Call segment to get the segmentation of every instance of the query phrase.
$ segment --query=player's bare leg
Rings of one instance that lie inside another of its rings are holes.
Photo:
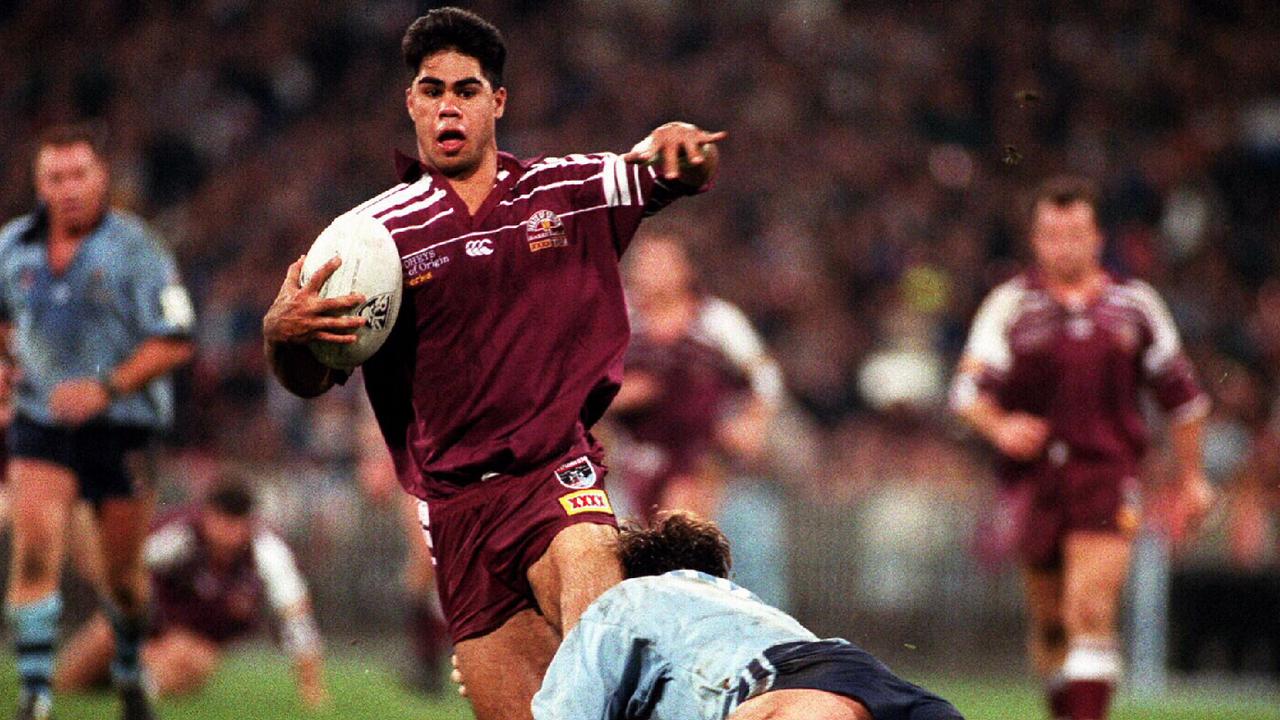
[[[141,658],[141,645],[145,635],[150,586],[148,576],[142,560],[142,549],[149,526],[153,502],[146,492],[130,498],[114,498],[105,500],[99,508],[98,520],[105,594],[103,606],[115,634],[116,649],[111,668],[113,681],[119,690],[124,707],[124,717],[130,720],[146,720],[152,717],[143,689]]]
[[[57,692],[76,692],[104,685],[109,680],[109,666],[115,651],[113,631],[105,616],[98,612],[82,625],[71,638],[64,642],[57,658],[54,680],[54,687]]]
[[[204,687],[217,669],[221,656],[220,649],[214,642],[182,629],[174,628],[144,645],[141,656],[151,684],[159,696],[179,695],[194,692]]]
[[[1066,696],[1066,684],[1061,672],[1067,653],[1067,637],[1062,615],[1063,577],[1061,570],[1046,570],[1024,567],[1023,572],[1024,586],[1029,614],[1027,642],[1028,652],[1034,669],[1043,681],[1050,711],[1055,719],[1067,717]]]
[[[1063,620],[1067,633],[1068,651],[1063,670],[1068,686],[1071,720],[1095,720],[1106,716],[1112,690],[1119,676],[1121,661],[1116,632],[1118,609],[1130,562],[1132,539],[1125,534],[1104,532],[1076,532],[1067,536],[1064,546]]]
[[[477,720],[531,720],[531,700],[540,687],[545,672],[560,642],[560,637],[544,617],[533,610],[525,610],[515,615],[494,632],[457,643],[455,650],[457,665],[466,684],[466,693]]]
[[[566,632],[574,626],[591,601],[623,579],[621,565],[612,547],[618,532],[612,526],[592,523],[578,523],[559,532],[541,558],[529,568],[528,577],[543,616],[531,610],[520,612],[492,634],[459,642],[455,649],[458,666],[466,685],[468,697],[478,720],[519,720],[532,718],[530,704],[562,636],[561,627]]]
[[[77,493],[77,483],[73,474],[65,467],[40,460],[19,457],[11,459],[8,468],[8,482],[13,513],[12,550],[6,608],[6,614],[16,648],[21,690],[19,702],[23,712],[32,717],[47,715],[52,702],[51,685],[55,643],[62,606],[58,585],[65,552],[66,529]]]
[[[577,523],[559,532],[541,558],[529,568],[528,577],[538,603],[548,622],[562,634],[572,629],[589,604],[605,591],[624,580],[622,568],[613,546],[617,536],[617,529],[609,525],[591,523]]]

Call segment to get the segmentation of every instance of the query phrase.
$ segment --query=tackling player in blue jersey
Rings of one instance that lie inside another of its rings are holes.
[[[13,379],[14,418],[8,432],[7,480],[13,509],[13,536],[6,613],[15,644],[21,686],[18,719],[43,720],[51,716],[50,679],[62,602],[58,590],[68,520],[79,497],[94,504],[103,552],[104,604],[117,638],[113,676],[121,693],[125,720],[152,718],[139,678],[138,651],[146,615],[148,584],[140,556],[152,509],[145,476],[155,436],[172,422],[172,386],[166,375],[192,357],[193,310],[172,258],[137,217],[108,207],[108,169],[93,132],[65,126],[45,133],[33,162],[38,209],[0,228],[0,341]]]
[[[638,718],[678,720],[963,720],[952,704],[899,677],[864,650],[842,639],[821,640],[797,621],[726,579],[731,560],[727,541],[715,524],[681,513],[663,516],[651,529],[623,528],[618,543],[627,579],[595,600],[563,641],[532,704],[535,720],[618,720]]]

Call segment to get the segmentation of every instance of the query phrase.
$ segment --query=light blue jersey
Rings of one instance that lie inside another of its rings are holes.
[[[708,720],[725,718],[740,702],[769,688],[770,676],[762,654],[766,649],[787,642],[818,640],[816,636],[788,615],[763,603],[753,593],[728,581],[687,569],[656,576],[628,579],[600,596],[565,637],[532,704],[535,720],[610,720],[628,718]]]
[[[49,268],[46,237],[34,229],[36,215],[21,216],[0,229],[0,321],[11,323],[10,349],[22,374],[13,394],[16,412],[39,424],[54,425],[49,409],[49,396],[54,386],[67,379],[102,376],[133,354],[143,341],[157,337],[186,337],[192,333],[194,317],[189,296],[180,281],[173,258],[136,216],[112,209],[94,231],[83,239],[67,271],[56,277]],[[114,399],[108,410],[106,419],[115,424],[161,429],[172,423],[173,383],[167,376],[155,379],[140,391]]]

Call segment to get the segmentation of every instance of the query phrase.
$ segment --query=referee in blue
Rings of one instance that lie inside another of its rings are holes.
[[[39,139],[33,166],[38,208],[0,228],[0,338],[7,376],[0,385],[15,411],[7,436],[8,455],[7,482],[13,513],[12,556],[5,611],[15,644],[20,684],[18,720],[48,720],[53,698],[50,683],[60,612],[59,576],[66,552],[66,529],[75,504],[82,498],[94,505],[102,549],[103,603],[117,637],[113,677],[121,695],[124,720],[148,720],[153,717],[140,679],[138,651],[145,625],[148,585],[140,554],[152,512],[149,474],[153,444],[172,419],[173,391],[169,373],[192,358],[194,312],[172,257],[137,217],[108,207],[109,173],[97,135],[87,128],[65,126],[51,129]]]

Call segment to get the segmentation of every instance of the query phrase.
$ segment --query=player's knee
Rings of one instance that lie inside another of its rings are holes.
[[[37,584],[50,580],[53,573],[53,560],[42,547],[27,547],[22,550],[16,560],[18,571],[19,582],[25,585]]]
[[[1112,603],[1107,599],[1093,596],[1077,598],[1069,605],[1068,614],[1068,625],[1072,634],[1093,635],[1110,633],[1114,621],[1115,609]]]
[[[1033,641],[1046,650],[1050,650],[1065,647],[1067,639],[1066,627],[1059,620],[1040,624],[1033,629]]]
[[[112,601],[123,614],[133,616],[144,610],[145,600],[134,579],[131,575],[123,576],[111,577],[107,579],[108,592]]]

